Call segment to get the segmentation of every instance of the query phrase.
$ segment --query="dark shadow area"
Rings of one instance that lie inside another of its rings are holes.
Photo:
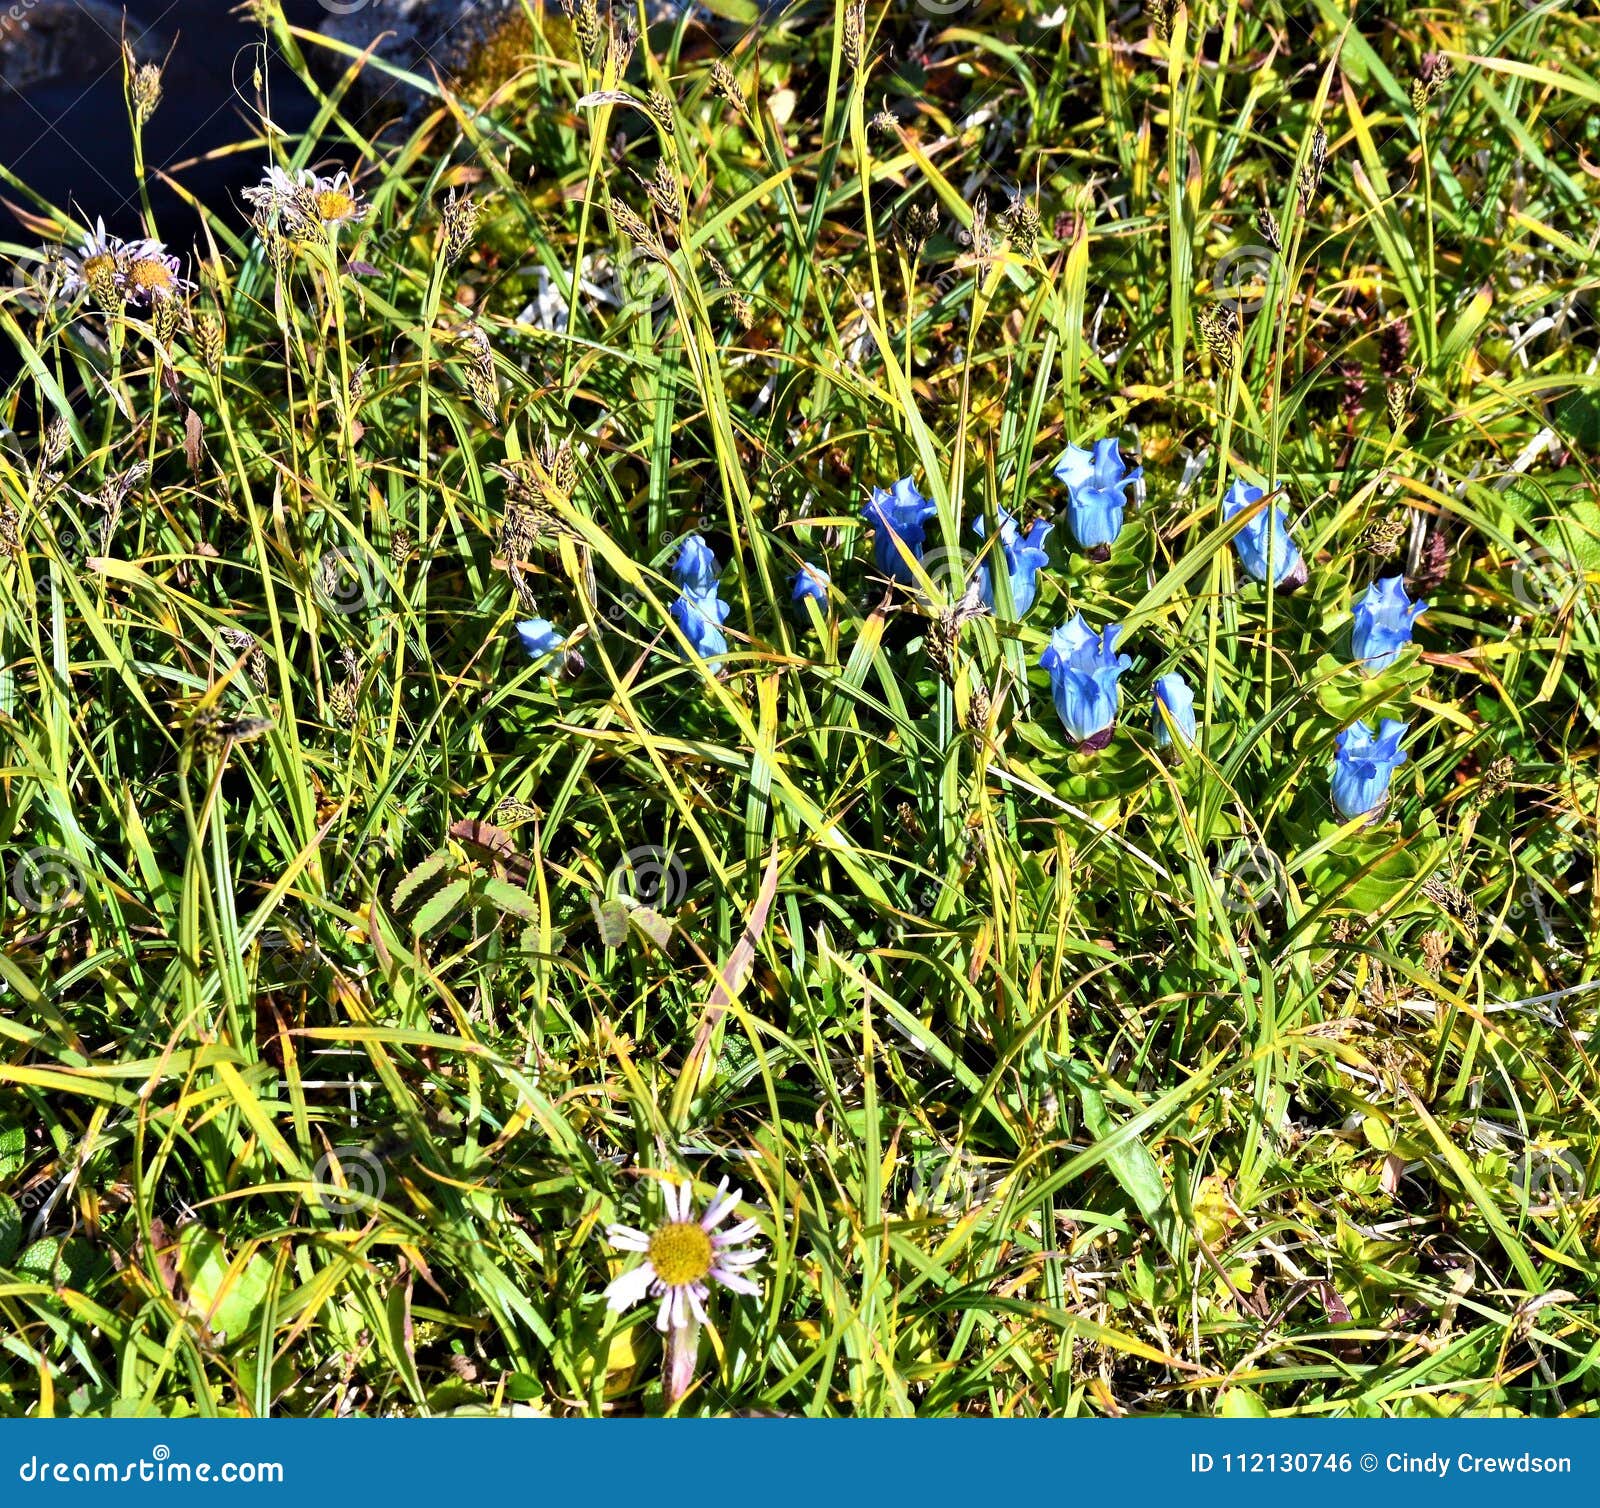
[[[276,123],[291,132],[311,120],[311,98],[280,60],[263,49],[264,33],[232,0],[151,0],[126,8],[89,0],[16,0],[0,6],[0,163],[43,199],[91,222],[101,215],[113,234],[132,235],[139,231],[132,137],[124,96],[120,42],[124,32],[141,60],[167,60],[161,104],[144,129],[145,151],[154,211],[161,236],[176,247],[186,247],[199,223],[192,209],[158,177],[171,172],[189,193],[216,210],[234,201],[234,189],[260,173],[261,153],[222,153],[254,133],[246,101],[256,97],[255,73],[264,66]],[[314,27],[329,17],[320,0],[283,0],[290,22]],[[37,208],[13,184],[4,184],[0,196],[27,209]],[[19,234],[13,214],[0,209],[0,235]]]

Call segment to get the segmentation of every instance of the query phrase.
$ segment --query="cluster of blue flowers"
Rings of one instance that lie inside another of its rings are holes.
[[[1062,725],[1084,751],[1102,748],[1111,740],[1118,715],[1118,678],[1133,662],[1115,649],[1122,625],[1109,624],[1096,634],[1079,613],[1054,631],[1038,663],[1049,675],[1053,702]],[[1128,488],[1142,477],[1142,467],[1127,467],[1115,438],[1096,441],[1090,449],[1071,444],[1053,472],[1068,490],[1068,526],[1079,547],[1105,559],[1123,527]],[[1222,500],[1225,521],[1250,514],[1232,537],[1236,559],[1250,578],[1290,592],[1308,581],[1308,571],[1281,506],[1261,506],[1266,491],[1236,478]],[[1398,746],[1407,725],[1386,719],[1376,735],[1362,721],[1338,734],[1331,792],[1337,809],[1350,820],[1371,812],[1385,801],[1392,774],[1408,757]],[[694,655],[715,669],[729,649],[723,630],[730,608],[718,595],[719,565],[703,537],[694,533],[683,540],[671,570],[680,592],[669,610]],[[875,568],[891,581],[910,587],[925,554],[927,525],[938,511],[908,476],[872,492],[862,517],[872,527]],[[1367,674],[1378,674],[1397,659],[1428,603],[1408,599],[1400,575],[1372,583],[1353,611],[1352,654]],[[1037,519],[1026,531],[1002,508],[996,543],[979,566],[978,585],[985,606],[997,610],[991,559],[1006,571],[1012,617],[1025,617],[1038,595],[1038,571],[1050,561],[1045,545],[1054,525]],[[1158,748],[1197,741],[1195,692],[1180,673],[1170,670],[1155,679],[1152,696],[1152,728]],[[799,612],[827,611],[832,580],[822,567],[807,562],[793,578],[792,602]],[[538,660],[563,648],[568,638],[545,619],[532,619],[517,626],[528,655]],[[981,540],[987,536],[981,517],[971,525]]]
[[[689,644],[693,654],[715,670],[729,649],[722,629],[731,608],[718,595],[719,566],[712,551],[700,534],[691,534],[684,539],[672,568],[672,574],[680,589],[679,595],[670,606],[671,615]]]

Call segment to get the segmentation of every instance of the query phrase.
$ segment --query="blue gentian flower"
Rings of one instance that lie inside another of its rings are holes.
[[[936,505],[921,495],[909,476],[896,481],[890,489],[875,488],[863,512],[863,519],[873,527],[875,563],[879,571],[893,580],[908,585],[913,583],[913,573],[895,544],[896,536],[919,563],[923,557],[925,524],[937,513]]]
[[[698,657],[714,667],[729,648],[721,627],[729,613],[729,605],[718,598],[714,586],[705,590],[686,589],[671,605],[671,614]]]
[[[1153,690],[1153,726],[1156,746],[1163,749],[1174,743],[1168,719],[1185,743],[1194,743],[1198,735],[1194,705],[1194,693],[1182,675],[1176,672],[1170,672],[1157,678]]]
[[[1080,613],[1055,631],[1038,664],[1049,673],[1054,704],[1064,728],[1078,741],[1092,748],[1102,748],[1109,740],[1118,710],[1117,677],[1132,664],[1130,657],[1113,653],[1121,625],[1108,625],[1099,636],[1089,629]]]
[[[1363,599],[1355,605],[1352,639],[1354,655],[1368,674],[1377,674],[1392,665],[1404,646],[1411,641],[1414,622],[1428,607],[1425,601],[1411,601],[1405,591],[1403,577],[1398,575],[1371,583]]]
[[[1307,578],[1306,566],[1288,531],[1286,515],[1280,507],[1272,506],[1259,513],[1233,537],[1232,542],[1242,567],[1251,578],[1263,582],[1267,580],[1270,557],[1273,584],[1291,590],[1303,584]],[[1230,520],[1265,496],[1264,490],[1235,479],[1224,498],[1224,520]]]
[[[538,661],[560,650],[567,641],[568,635],[549,621],[540,617],[517,623],[516,630],[523,648],[531,659]]]
[[[803,605],[807,599],[816,601],[824,612],[828,610],[830,575],[818,565],[807,563],[793,576],[792,604],[803,615],[806,611]]]
[[[684,537],[671,569],[672,577],[683,591],[702,592],[715,589],[721,571],[713,553],[702,536],[696,532]]]
[[[1069,523],[1075,539],[1085,550],[1108,549],[1122,528],[1126,503],[1125,489],[1142,476],[1142,467],[1128,468],[1120,457],[1117,438],[1095,441],[1092,450],[1070,444],[1053,473],[1069,490]]]
[[[1044,544],[1054,525],[1044,520],[1036,520],[1024,536],[1014,518],[1004,510],[999,509],[999,552],[1003,559],[1010,584],[1013,610],[1017,619],[1025,617],[1037,594],[1037,571],[1049,563]],[[993,612],[996,607],[988,561],[979,567],[980,594],[985,605]],[[986,531],[985,520],[980,516],[973,521],[973,530],[982,538]]]
[[[1345,818],[1352,819],[1373,811],[1386,797],[1394,771],[1407,760],[1408,755],[1398,747],[1407,727],[1405,722],[1385,718],[1376,737],[1364,721],[1358,721],[1337,735],[1335,761],[1331,783],[1334,805]]]

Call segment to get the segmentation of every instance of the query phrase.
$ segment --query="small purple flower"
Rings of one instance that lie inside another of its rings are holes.
[[[1101,748],[1109,741],[1117,712],[1119,675],[1133,664],[1129,655],[1115,655],[1115,645],[1121,631],[1120,625],[1108,625],[1099,636],[1089,629],[1080,613],[1055,630],[1038,664],[1049,673],[1054,703],[1063,726],[1075,739],[1091,748]]]
[[[895,482],[891,489],[875,488],[861,516],[874,528],[874,552],[876,566],[881,573],[902,584],[911,585],[914,578],[895,541],[899,540],[913,557],[920,562],[923,556],[926,522],[937,513],[936,505],[921,494],[908,476]]]
[[[1013,611],[1018,620],[1024,617],[1033,603],[1037,593],[1037,571],[1048,564],[1048,554],[1043,546],[1054,525],[1044,520],[1035,520],[1025,535],[1021,533],[1014,518],[1003,509],[999,509],[999,552],[1004,561],[1010,586]],[[993,612],[996,607],[989,564],[985,562],[979,568],[980,593],[984,604]],[[986,536],[985,520],[980,515],[971,525],[980,538]]]
[[[1053,472],[1069,491],[1069,525],[1076,541],[1086,550],[1108,549],[1122,529],[1127,488],[1143,476],[1142,467],[1128,468],[1120,456],[1117,438],[1097,440],[1090,449],[1070,444]]]
[[[1233,536],[1232,542],[1241,565],[1251,578],[1265,582],[1270,570],[1273,583],[1287,590],[1295,589],[1307,580],[1306,565],[1288,531],[1286,515],[1280,507],[1270,506],[1257,514]],[[1258,502],[1266,495],[1264,490],[1235,479],[1223,501],[1224,520],[1229,520]]]
[[[714,586],[705,590],[685,589],[670,607],[671,615],[689,642],[695,655],[714,668],[729,648],[721,627],[729,613],[729,606],[718,597]]]
[[[805,614],[804,602],[814,600],[825,613],[828,609],[831,578],[827,572],[815,564],[805,563],[793,578],[792,602],[798,613]]]
[[[672,577],[682,590],[702,592],[716,588],[721,570],[712,551],[699,533],[692,533],[684,538],[671,569]]]
[[[1412,601],[1406,594],[1403,576],[1396,575],[1372,583],[1363,598],[1355,605],[1352,641],[1354,655],[1368,674],[1377,674],[1392,665],[1406,644],[1412,640],[1414,621],[1428,609],[1427,601]]]
[[[1373,811],[1386,799],[1393,774],[1409,757],[1398,745],[1407,728],[1405,722],[1385,718],[1376,737],[1365,722],[1358,721],[1337,735],[1335,762],[1331,780],[1331,793],[1336,808],[1348,820]]]

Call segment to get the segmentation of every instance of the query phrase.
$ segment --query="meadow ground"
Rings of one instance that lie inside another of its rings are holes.
[[[263,98],[241,160],[265,175],[247,200],[196,206],[202,234],[165,252],[136,204],[107,220],[0,171],[25,217],[0,305],[11,364],[0,456],[0,1408],[11,1414],[697,1413],[1079,1415],[1593,1414],[1600,1405],[1595,899],[1600,219],[1600,22],[1585,4],[1101,0],[803,4],[757,16],[739,0],[642,27],[644,11],[517,5],[459,78],[399,78],[380,119],[365,80],[387,68],[292,29],[262,0],[256,28],[321,102],[307,133],[281,135]],[[127,77],[130,140],[163,104],[137,66]]]

